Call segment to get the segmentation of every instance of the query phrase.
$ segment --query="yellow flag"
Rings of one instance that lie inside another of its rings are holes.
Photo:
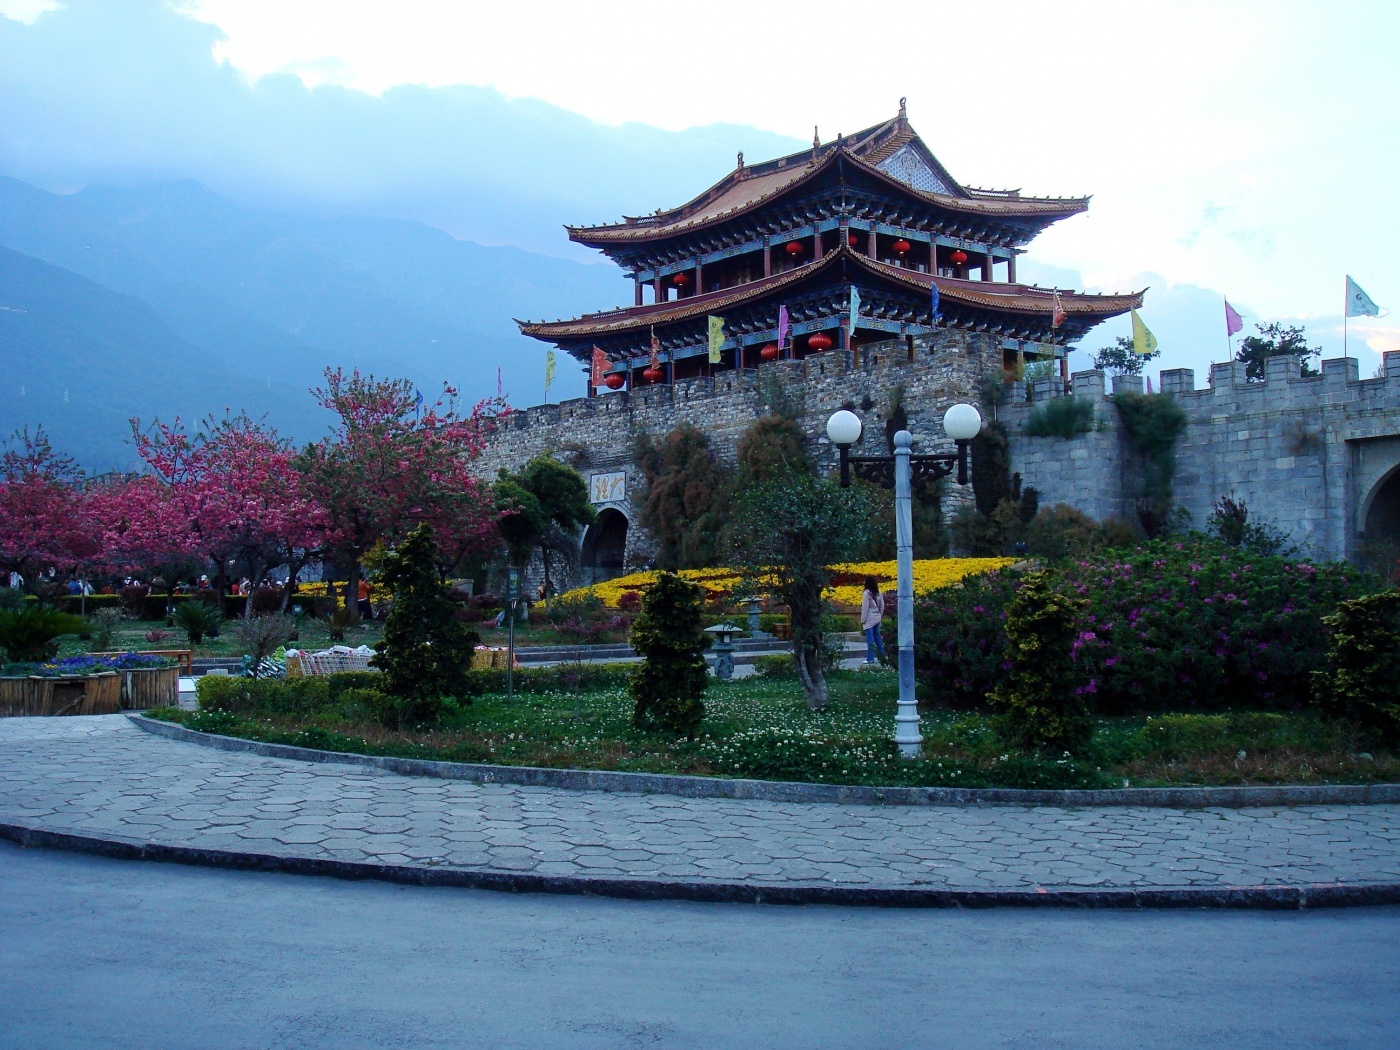
[[[551,350],[547,351],[544,376],[544,385],[546,398],[547,398],[549,389],[555,374],[556,363],[555,352]]]
[[[708,358],[710,363],[717,364],[721,362],[721,349],[725,339],[724,318],[711,315],[708,319]]]
[[[1158,350],[1158,343],[1156,337],[1147,329],[1135,309],[1131,313],[1133,337],[1133,349],[1136,354],[1145,356],[1154,353]]]

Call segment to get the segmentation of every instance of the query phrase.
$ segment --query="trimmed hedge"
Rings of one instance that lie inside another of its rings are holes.
[[[46,600],[44,604],[62,611],[77,614],[85,607],[88,616],[104,608],[127,609],[134,604],[119,594],[96,594],[87,596],[85,602],[82,596],[62,594]],[[167,600],[171,608],[188,601],[209,599],[198,595],[188,594],[165,595],[161,594],[151,594],[139,599],[135,619],[153,621],[166,619]],[[313,616],[325,615],[334,605],[334,599],[303,595],[294,595],[291,604],[302,606],[303,612]],[[244,607],[244,597],[229,595],[225,601],[226,612],[231,616],[240,616]],[[31,594],[24,598],[25,603],[38,603],[39,599]],[[255,609],[259,603],[255,594]]]

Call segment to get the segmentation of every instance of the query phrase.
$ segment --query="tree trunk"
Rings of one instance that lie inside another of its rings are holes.
[[[345,601],[348,621],[353,624],[359,622],[358,593],[360,577],[360,566],[357,553],[350,555],[345,593]]]
[[[814,645],[805,639],[794,641],[794,657],[798,676],[806,697],[807,705],[810,710],[818,710],[824,708],[829,698],[828,688],[821,666],[819,641]]]

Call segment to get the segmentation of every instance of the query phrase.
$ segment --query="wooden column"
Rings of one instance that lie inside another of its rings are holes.
[[[823,240],[820,232],[816,230],[814,224],[814,246],[813,255],[814,261],[819,260],[823,257],[824,251]]]
[[[654,303],[660,303],[665,301],[665,293],[664,284],[662,278],[658,276],[653,282],[653,287]]]
[[[872,221],[871,227],[868,233],[867,246],[866,255],[873,260],[877,258],[875,225]]]
[[[697,259],[695,265],[695,277],[694,290],[693,294],[698,295],[703,294],[704,289],[703,282],[703,264]]]
[[[994,256],[989,252],[984,255],[984,261],[982,269],[982,281],[992,281],[994,276]]]
[[[770,277],[772,272],[771,265],[772,260],[770,238],[764,237],[762,242],[763,262],[763,277],[766,278]]]
[[[1014,250],[1008,259],[1008,282],[1013,284],[1017,282],[1016,273],[1016,256]]]
[[[644,302],[643,282],[639,279],[635,279],[635,300],[634,305],[638,306],[642,306]]]

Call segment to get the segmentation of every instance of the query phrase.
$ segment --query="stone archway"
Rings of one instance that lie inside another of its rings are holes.
[[[1377,482],[1365,502],[1364,534],[1369,544],[1382,543],[1400,550],[1400,466],[1396,466]]]
[[[625,574],[625,554],[629,521],[626,515],[619,510],[610,507],[599,510],[596,522],[587,529],[583,539],[580,554],[580,566],[586,583],[595,583]]]

